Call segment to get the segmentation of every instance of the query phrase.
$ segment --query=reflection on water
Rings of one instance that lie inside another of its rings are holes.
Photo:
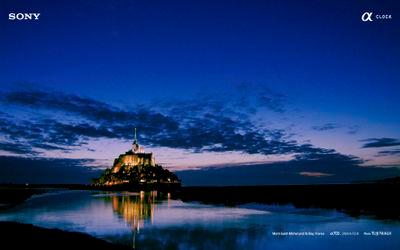
[[[143,191],[141,191],[139,196],[112,196],[111,199],[113,209],[116,213],[124,218],[126,222],[130,224],[132,228],[136,230],[140,230],[140,227],[143,227],[145,221],[149,220],[153,221],[153,216],[155,203],[157,196],[157,191],[154,191],[146,193]]]
[[[151,225],[153,222],[153,218],[154,210],[158,196],[158,192],[156,191],[146,192],[142,191],[137,195],[128,195],[116,196],[118,195],[111,196],[111,200],[114,213],[115,212],[120,216],[131,226],[132,230],[132,247],[135,248],[136,246],[136,236],[140,229],[144,227],[144,224],[150,221]],[[170,196],[169,192],[167,197],[171,197]]]
[[[381,221],[364,218],[353,218],[341,213],[326,210],[312,209],[298,209],[288,206],[269,206],[258,204],[247,204],[240,207],[231,207],[217,206],[194,203],[188,203],[173,199],[170,194],[165,194],[158,192],[140,192],[136,193],[118,192],[111,192],[69,191],[68,192],[50,193],[34,197],[15,209],[0,213],[0,220],[16,221],[51,228],[58,228],[63,230],[84,232],[109,241],[127,245],[140,249],[299,249],[341,249],[397,249],[400,244],[400,223],[392,221]],[[328,236],[331,231],[343,231],[347,232],[358,231],[392,231],[392,237],[346,237]],[[285,232],[283,231],[302,232],[325,232],[327,236],[274,236],[272,232]]]

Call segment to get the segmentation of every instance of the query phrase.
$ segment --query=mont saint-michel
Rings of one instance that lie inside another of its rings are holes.
[[[143,148],[139,145],[137,137],[136,128],[134,130],[134,139],[131,149],[123,154],[119,155],[114,161],[112,168],[107,168],[100,177],[94,180],[94,185],[105,186],[109,186],[130,185],[135,186],[139,185],[160,186],[180,186],[180,181],[176,175],[158,164],[156,164],[155,158],[152,152],[145,152]]]

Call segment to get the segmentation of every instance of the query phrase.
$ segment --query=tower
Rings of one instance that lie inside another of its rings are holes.
[[[139,152],[140,147],[138,143],[136,130],[136,126],[134,129],[134,140],[132,144],[132,151],[135,153]]]

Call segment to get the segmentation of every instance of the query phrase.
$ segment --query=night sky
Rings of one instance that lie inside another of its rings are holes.
[[[133,137],[133,128],[137,127],[140,145],[154,153],[158,163],[177,173],[186,185],[237,185],[335,183],[380,179],[400,175],[400,21],[400,3],[396,1],[133,1],[41,1],[0,0],[0,182],[35,183],[86,183],[103,169],[112,165],[113,159],[130,148]],[[40,19],[36,21],[8,21],[9,12],[41,12]],[[392,15],[392,19],[361,22],[363,12]]]

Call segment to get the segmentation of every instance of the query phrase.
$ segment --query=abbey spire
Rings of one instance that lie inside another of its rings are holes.
[[[180,181],[177,176],[167,170],[156,164],[154,156],[152,152],[145,152],[144,149],[139,146],[137,133],[137,129],[134,128],[132,148],[123,154],[120,154],[114,161],[112,168],[105,171],[95,182],[98,185],[104,185],[108,186],[115,185],[125,185],[132,184],[133,186],[138,185],[150,185],[157,188],[160,185],[176,185],[180,186]]]
[[[132,151],[136,153],[137,152],[139,152],[140,148],[139,143],[138,145],[137,135],[136,126],[134,129],[134,140],[132,144]]]

